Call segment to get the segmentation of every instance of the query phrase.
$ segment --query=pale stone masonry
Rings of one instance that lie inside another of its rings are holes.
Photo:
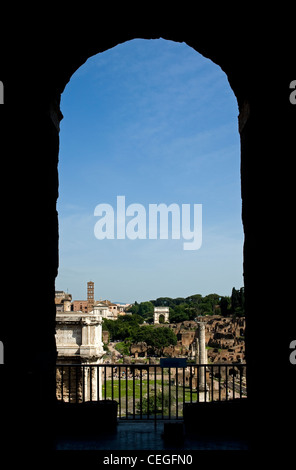
[[[159,324],[159,317],[162,316],[164,317],[164,322],[169,322],[169,307],[154,307],[154,324]]]
[[[57,365],[74,364],[82,364],[90,367],[79,368],[70,370],[68,366],[57,368],[57,398],[61,399],[63,394],[64,401],[75,400],[95,400],[101,398],[101,388],[102,380],[97,374],[101,375],[100,368],[90,366],[102,363],[102,357],[104,353],[102,337],[102,317],[99,313],[98,309],[94,308],[91,312],[87,313],[77,312],[62,312],[56,314],[56,335],[57,357]]]
[[[198,332],[196,350],[196,364],[207,364],[207,357],[205,337],[205,322],[197,322],[197,327],[198,325],[197,332]],[[205,379],[205,368],[201,366],[199,373],[199,392],[200,401],[208,401],[207,392],[207,385]]]

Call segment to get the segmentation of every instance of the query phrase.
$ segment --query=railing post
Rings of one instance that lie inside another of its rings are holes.
[[[90,383],[89,388],[89,398],[91,402],[92,400],[92,390],[93,392],[92,383],[92,367],[93,366],[89,365],[89,385]]]
[[[147,419],[149,419],[150,409],[149,410],[150,394],[150,385],[149,378],[150,380],[149,366],[147,369]]]
[[[126,365],[125,380],[126,378],[126,419],[128,419],[128,369]]]
[[[142,419],[142,367],[140,370],[140,419]]]
[[[68,385],[69,383],[68,388],[68,400],[70,404],[71,400],[71,367],[69,364],[68,369]]]
[[[171,419],[171,370],[170,366],[168,370],[169,372],[169,419]]]
[[[121,367],[119,364],[118,369],[118,387],[119,403],[119,411],[118,409],[119,414],[119,418],[121,418]]]
[[[135,419],[135,367],[133,367],[132,370],[133,386],[133,419]]]
[[[185,395],[185,388],[186,384],[185,371],[185,367],[183,367],[183,409],[184,411]]]
[[[228,401],[228,374],[227,367],[225,364],[225,374],[226,390],[226,401]]]
[[[156,381],[157,377],[156,371],[157,372],[156,368],[157,366],[155,364],[154,371],[154,412],[155,418],[154,416],[155,421],[154,422],[156,427],[157,411],[157,385]]]
[[[97,367],[97,397],[97,401],[101,400],[102,396],[101,397],[102,392],[100,386],[101,388],[101,367],[99,363],[96,367]]]
[[[104,365],[104,397],[105,401],[107,397],[107,367],[108,366]]]
[[[63,396],[63,392],[64,384],[63,385],[64,379],[64,368],[62,364],[61,369],[61,399],[62,403],[64,400]]]
[[[233,370],[233,385],[232,383],[233,391],[233,401],[235,398],[235,370]]]
[[[112,364],[111,369],[111,375],[112,373],[111,378],[111,398],[113,401],[114,397],[114,377],[113,379],[114,371],[114,367]]]
[[[211,371],[211,385],[212,397],[212,401],[214,401],[214,377],[213,366],[212,363],[210,367]]]
[[[218,379],[218,401],[220,401],[221,397],[221,377],[220,364],[218,367],[217,377]]]

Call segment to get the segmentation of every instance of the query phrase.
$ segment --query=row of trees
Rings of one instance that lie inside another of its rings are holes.
[[[175,323],[190,320],[194,320],[197,316],[206,315],[220,314],[223,316],[228,316],[232,315],[241,316],[245,316],[245,310],[244,287],[238,290],[233,287],[231,296],[220,296],[217,294],[211,294],[204,296],[197,294],[184,298],[179,297],[174,299],[167,297],[162,297],[155,300],[147,301],[139,303],[136,302],[129,310],[129,312],[140,316],[148,323],[152,323],[153,321],[154,306],[168,306],[170,310],[170,322]]]
[[[140,342],[145,342],[149,349],[150,354],[159,355],[163,355],[164,348],[173,345],[177,345],[177,338],[175,333],[168,327],[161,327],[155,328],[150,325],[143,325],[144,320],[143,317],[137,314],[121,316],[116,320],[112,320],[104,319],[103,326],[103,330],[108,330],[109,332],[111,341],[124,341],[127,350],[132,344]]]

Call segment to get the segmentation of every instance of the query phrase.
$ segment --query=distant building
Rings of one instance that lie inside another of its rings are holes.
[[[97,307],[96,311],[99,311],[102,318],[106,318],[116,320],[119,315],[125,315],[125,311],[131,304],[113,303],[109,300],[105,300],[95,301],[94,296],[94,282],[90,281],[87,284],[87,300],[72,300],[72,296],[69,294],[67,294],[63,291],[56,291],[55,296],[56,309],[57,313],[70,311],[74,312],[87,313],[93,312],[94,308]]]
[[[72,311],[77,312],[82,312],[87,313],[88,309],[88,301],[86,300],[74,300],[72,303]]]
[[[125,315],[126,313],[126,311],[131,304],[127,303],[126,304],[122,303],[116,303],[114,304],[118,306],[117,307],[118,315]]]
[[[90,312],[93,310],[93,309],[95,301],[94,298],[94,282],[90,281],[87,284],[87,304],[88,302],[87,311]]]
[[[71,311],[71,307],[72,295],[64,292],[65,291],[55,291],[55,298],[56,312],[67,312]]]
[[[107,300],[103,301],[101,301],[95,302],[94,309],[94,310],[98,311],[100,315],[104,318],[115,320],[118,318],[118,312],[117,305]]]

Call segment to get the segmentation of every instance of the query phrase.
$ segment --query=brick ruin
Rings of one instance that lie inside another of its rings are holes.
[[[228,317],[222,317],[218,315],[200,317],[201,321],[205,322],[205,338],[208,358],[209,362],[219,363],[226,362],[245,362],[245,334],[246,324],[245,317],[236,318]],[[168,325],[174,331],[177,336],[178,341],[176,346],[171,346],[164,349],[164,354],[174,357],[180,356],[184,356],[190,359],[195,357],[194,346],[197,335],[196,321],[185,321],[181,323],[173,324]],[[131,345],[131,355],[136,358],[145,356],[146,358],[148,349],[146,343],[142,342]]]

